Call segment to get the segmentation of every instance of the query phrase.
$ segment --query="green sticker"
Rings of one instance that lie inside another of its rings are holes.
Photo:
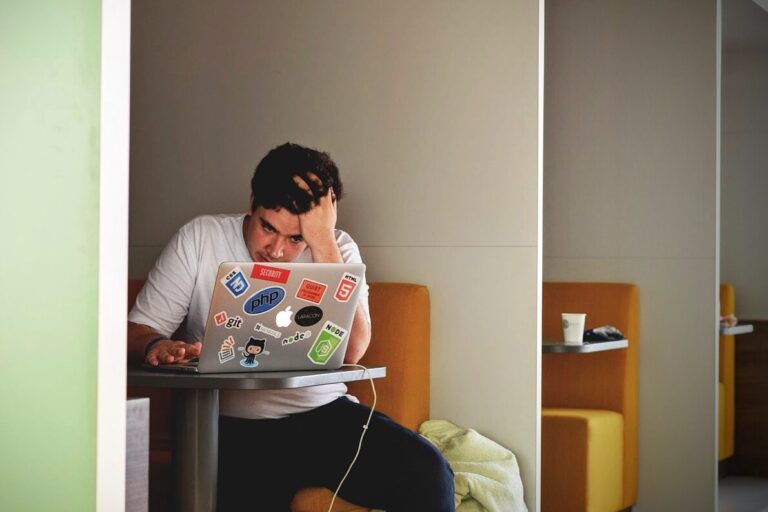
[[[321,365],[325,365],[341,344],[348,331],[328,321],[327,321],[310,349],[308,356],[313,363]]]

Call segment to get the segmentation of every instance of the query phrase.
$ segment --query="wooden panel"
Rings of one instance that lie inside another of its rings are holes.
[[[735,384],[735,453],[732,461],[729,465],[729,473],[743,475],[768,476],[768,410],[768,321],[750,320],[741,320],[741,323],[754,324],[754,332],[737,336],[735,342],[736,361]]]

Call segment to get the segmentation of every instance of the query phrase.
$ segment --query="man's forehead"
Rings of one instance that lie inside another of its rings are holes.
[[[291,212],[283,208],[269,209],[259,206],[255,213],[260,219],[268,223],[283,234],[296,235],[300,234],[300,223],[298,215]]]

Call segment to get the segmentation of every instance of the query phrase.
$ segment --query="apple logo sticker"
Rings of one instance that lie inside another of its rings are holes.
[[[291,306],[288,306],[285,310],[278,312],[276,316],[276,325],[282,328],[290,326],[292,322],[292,317],[293,313],[291,310]]]

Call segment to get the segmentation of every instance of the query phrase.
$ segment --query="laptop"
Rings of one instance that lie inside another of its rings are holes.
[[[365,264],[223,262],[218,268],[200,356],[197,360],[182,364],[162,364],[156,367],[143,365],[151,369],[195,373],[232,373],[301,370],[337,370],[343,363],[361,284],[365,273]]]

